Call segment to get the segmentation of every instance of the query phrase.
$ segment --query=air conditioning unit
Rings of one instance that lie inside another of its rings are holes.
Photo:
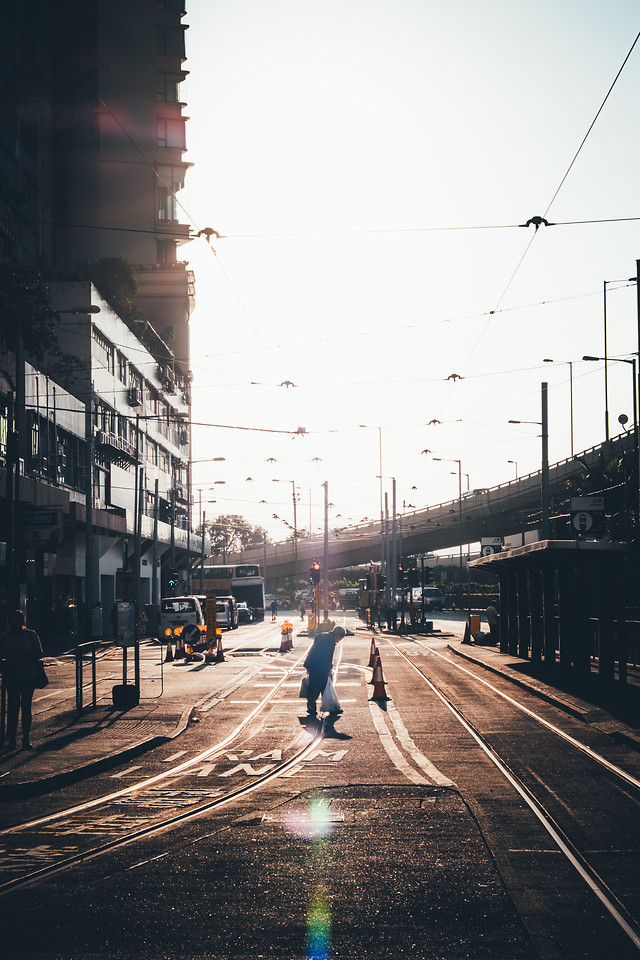
[[[182,486],[180,485],[176,485],[175,490],[175,497],[178,499],[183,499],[184,497],[184,490]]]
[[[130,406],[140,406],[142,402],[141,397],[141,391],[136,387],[131,387],[128,394]]]
[[[187,445],[189,441],[188,431],[185,429],[181,429],[179,435],[180,445]]]
[[[100,430],[97,430],[95,436],[95,442],[98,444],[104,444],[106,440],[104,431]]]

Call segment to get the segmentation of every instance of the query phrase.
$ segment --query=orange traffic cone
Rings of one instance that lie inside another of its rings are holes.
[[[167,645],[165,660],[166,663],[174,661],[173,650],[173,646],[170,641]]]
[[[381,660],[378,654],[374,669],[373,676],[374,689],[372,693],[371,700],[381,700],[386,701],[392,698],[387,696],[383,674]]]
[[[279,652],[282,653],[286,653],[290,649],[288,641],[287,623],[286,621],[282,624],[281,631],[281,642]]]
[[[374,667],[377,653],[377,648],[375,643],[375,639],[373,636],[371,640],[370,656],[369,660],[368,667]]]
[[[217,639],[217,646],[215,660],[216,663],[225,662],[225,659],[222,642],[222,633],[220,632]]]
[[[375,673],[376,667],[379,663],[381,666],[381,659],[379,651],[377,647],[376,647],[374,660],[373,665],[373,671],[371,679],[367,682],[371,685],[373,685],[375,681]]]
[[[465,625],[465,629],[463,638],[462,643],[467,644],[471,644],[471,638],[469,622],[467,621]]]
[[[182,638],[179,634],[176,639],[175,659],[185,658],[185,652]]]
[[[293,627],[292,623],[288,622],[287,637],[288,650],[293,650],[293,638],[292,640],[293,632]]]

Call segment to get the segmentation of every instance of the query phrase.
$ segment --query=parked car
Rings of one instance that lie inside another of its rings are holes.
[[[431,610],[442,611],[444,604],[444,596],[441,590],[436,587],[424,587],[424,597],[425,611],[433,611]],[[415,605],[419,608],[422,602],[422,587],[414,587],[412,590],[412,598]]]
[[[253,613],[251,609],[245,602],[238,602],[237,606],[238,620],[239,623],[249,623],[253,622]]]
[[[238,605],[236,599],[230,595],[216,596],[216,602],[224,601],[228,603],[229,611],[230,624],[227,624],[227,617],[225,614],[225,622],[221,624],[219,616],[217,613],[218,626],[228,626],[229,629],[236,629],[239,623],[238,612]],[[199,597],[204,616],[206,621],[206,597]]]

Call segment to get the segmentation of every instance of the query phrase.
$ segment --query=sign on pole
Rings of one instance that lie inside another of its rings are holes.
[[[592,496],[590,497],[579,497],[571,498],[570,504],[571,516],[571,528],[575,538],[601,539],[604,535],[605,525],[604,496]]]
[[[498,537],[485,537],[481,539],[481,556],[489,556],[501,551],[502,547],[502,538]]]

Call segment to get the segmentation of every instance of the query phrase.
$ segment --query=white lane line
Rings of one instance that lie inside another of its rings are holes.
[[[397,709],[393,703],[389,702],[387,706],[388,715],[395,729],[402,747],[433,782],[441,786],[456,787],[455,783],[439,771],[437,767],[426,757],[421,753],[412,739]]]
[[[371,701],[368,701],[370,712],[382,745],[396,768],[408,778],[413,783],[424,785],[432,785],[432,782],[419,774],[415,769],[408,764],[393,739],[391,734],[387,728],[378,705]]]

